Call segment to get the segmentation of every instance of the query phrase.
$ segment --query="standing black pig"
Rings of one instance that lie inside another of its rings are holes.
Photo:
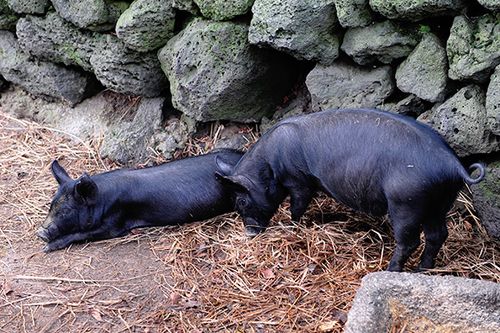
[[[52,172],[60,187],[52,201],[47,219],[37,233],[39,237],[48,243],[43,250],[47,252],[63,248],[74,242],[112,238],[127,234],[133,228],[171,225],[207,219],[234,210],[234,202],[230,193],[213,177],[216,170],[216,158],[232,166],[238,162],[243,153],[233,150],[225,149],[212,153],[166,163],[159,166],[143,169],[121,169],[90,176],[85,174],[74,181],[55,160],[51,166]]]
[[[474,164],[470,167],[479,169],[480,173],[477,178],[471,178],[452,150],[439,134],[427,126],[407,117],[370,109],[330,110],[287,119],[275,125],[250,149],[235,167],[218,160],[219,171],[217,175],[236,193],[236,208],[244,220],[247,234],[252,236],[264,230],[280,204],[288,194],[290,194],[292,219],[298,221],[305,211],[316,191],[320,190],[352,208],[375,215],[389,214],[397,245],[387,270],[400,272],[408,258],[419,244],[421,227],[424,231],[426,244],[420,265],[421,269],[433,268],[436,255],[447,237],[445,217],[463,183],[475,184],[484,178],[484,167],[480,164]]]

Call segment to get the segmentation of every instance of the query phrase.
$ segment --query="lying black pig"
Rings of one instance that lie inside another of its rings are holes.
[[[47,219],[37,233],[39,237],[48,243],[44,249],[45,252],[61,249],[75,242],[113,238],[125,235],[133,228],[172,225],[207,219],[234,210],[234,202],[231,195],[214,176],[216,169],[216,158],[232,166],[238,162],[243,153],[225,148],[216,152],[166,163],[159,166],[143,169],[121,169],[90,176],[85,174],[74,181],[55,160],[51,166],[53,175],[59,184],[59,188],[52,201]]]
[[[292,219],[298,221],[305,211],[313,196],[318,190],[355,209],[375,215],[389,214],[397,244],[395,251],[388,267],[389,271],[401,271],[408,258],[419,244],[420,230],[424,230],[426,246],[421,259],[420,269],[433,268],[436,255],[447,237],[445,217],[464,183],[473,184],[482,180],[485,172],[482,164],[474,164],[470,167],[479,169],[480,173],[477,178],[471,178],[452,150],[440,135],[431,128],[408,117],[371,109],[330,110],[287,119],[275,125],[249,150],[236,166],[218,160],[218,175],[236,194],[236,208],[244,220],[247,233],[252,236],[264,230],[280,203],[290,194]]]

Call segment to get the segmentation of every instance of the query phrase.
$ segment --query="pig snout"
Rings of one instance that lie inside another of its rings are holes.
[[[251,218],[247,218],[245,221],[245,233],[248,237],[252,238],[263,232],[265,229],[265,227],[260,226],[257,221]]]
[[[36,234],[37,236],[43,240],[43,241],[48,242],[50,241],[49,237],[49,233],[47,229],[42,227],[41,227],[37,230]]]

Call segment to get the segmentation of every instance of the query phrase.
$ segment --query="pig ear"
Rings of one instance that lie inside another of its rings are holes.
[[[71,180],[71,178],[68,174],[64,169],[58,162],[57,160],[54,160],[51,165],[51,170],[54,177],[58,183],[60,185],[61,185]]]
[[[98,188],[95,182],[91,178],[88,174],[84,173],[77,181],[75,185],[75,195],[76,199],[85,203],[88,205],[92,205],[96,203],[97,200]]]
[[[215,159],[217,168],[216,175],[222,177],[227,176],[232,174],[234,170],[234,166],[224,161],[218,156],[217,155]]]
[[[237,191],[245,192],[249,192],[251,188],[252,183],[249,179],[241,175],[236,175],[238,176],[220,176],[220,181],[224,184],[235,189]]]

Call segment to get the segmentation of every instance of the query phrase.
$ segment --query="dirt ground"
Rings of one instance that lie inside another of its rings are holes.
[[[46,254],[41,251],[44,244],[34,233],[43,220],[56,185],[49,171],[50,162],[57,157],[75,178],[85,171],[92,173],[105,171],[116,166],[99,158],[96,148],[98,143],[83,143],[56,131],[28,121],[19,121],[0,111],[0,328],[0,332],[268,332],[341,332],[349,308],[361,278],[368,273],[385,269],[394,245],[387,222],[356,214],[324,197],[315,200],[302,225],[291,225],[287,204],[283,205],[274,220],[274,226],[263,235],[250,240],[244,237],[240,219],[234,213],[209,221],[182,226],[139,230],[123,238],[73,246],[67,249]],[[462,203],[449,216],[450,236],[438,259],[438,268],[430,274],[450,274],[500,282],[498,259],[500,252],[488,239],[478,224],[466,197],[461,196]],[[414,267],[417,261],[414,257],[409,264]]]

